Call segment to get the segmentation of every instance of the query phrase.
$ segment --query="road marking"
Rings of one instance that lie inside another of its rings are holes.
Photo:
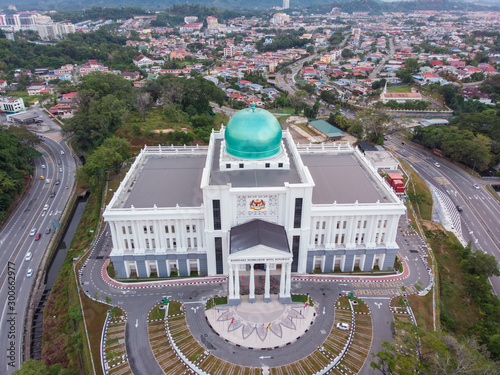
[[[258,358],[263,359],[271,359],[274,357],[268,356],[261,356]]]
[[[199,305],[198,307],[194,308],[196,307],[191,307],[191,308],[194,312],[195,314],[199,308]]]
[[[135,327],[137,328],[138,326],[138,319],[136,319]]]
[[[391,297],[365,297],[363,296],[358,298],[365,299],[374,299],[385,300],[389,300],[393,298]]]
[[[380,309],[382,304],[383,303],[379,303],[375,302],[374,304]]]

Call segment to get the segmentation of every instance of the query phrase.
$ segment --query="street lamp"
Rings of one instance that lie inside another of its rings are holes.
[[[472,158],[470,159],[474,161],[472,172],[473,170],[473,175],[475,171],[476,160]]]

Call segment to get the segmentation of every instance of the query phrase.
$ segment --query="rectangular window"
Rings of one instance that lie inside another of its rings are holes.
[[[190,225],[186,225],[186,232],[189,233],[190,233]]]
[[[241,169],[244,168],[244,164],[242,163],[240,163],[239,165],[239,169],[240,167]]]
[[[231,168],[231,164],[229,163],[226,164],[226,169],[230,169]]]
[[[278,167],[281,168],[283,168],[283,163],[278,163]]]
[[[125,226],[122,226],[122,233],[125,234],[126,234],[126,230]]]
[[[175,233],[175,227],[173,224],[171,227],[171,233]]]
[[[216,266],[216,273],[218,274],[222,274],[223,272],[223,265],[222,246],[222,237],[215,237],[215,246]]]
[[[293,258],[292,260],[291,271],[293,272],[297,272],[298,266],[299,254],[300,236],[293,236],[292,241],[292,254]]]
[[[323,221],[322,224],[322,229],[326,229],[326,221]]]
[[[270,163],[265,163],[265,168],[270,168]]]
[[[320,222],[318,222],[320,221],[316,222],[316,228],[318,231],[320,223]]]
[[[324,245],[325,238],[324,234],[321,234],[321,240],[320,244],[323,245]]]
[[[364,243],[365,234],[363,233],[361,237],[361,244],[365,244]]]
[[[196,248],[197,248],[197,238],[193,238],[193,247]]]
[[[175,250],[176,248],[176,239],[172,239],[172,245]]]
[[[166,241],[167,245],[167,249],[170,249],[171,247],[170,243],[170,239],[167,238]]]
[[[145,239],[146,247],[148,250],[150,248],[149,239]]]
[[[317,245],[318,245],[318,234],[315,235],[314,244]]]
[[[191,248],[191,238],[187,238],[187,247],[190,248]]]
[[[151,224],[149,228],[151,234],[155,233],[154,232],[153,227]]]
[[[214,230],[220,230],[221,228],[221,215],[220,204],[220,200],[214,200],[212,201],[213,209],[213,214],[214,226]]]
[[[344,244],[345,238],[345,234],[342,234],[341,239],[341,244]]]
[[[192,232],[195,233],[196,233],[196,225],[192,225]]]
[[[335,244],[338,244],[339,236],[337,233],[335,236]]]
[[[367,222],[365,219],[363,226],[364,230],[365,228],[366,230]]]
[[[152,244],[152,248],[155,249],[156,249],[155,240],[156,239],[151,239]]]
[[[384,220],[384,223],[383,228],[386,228],[387,226],[387,220]]]
[[[361,221],[358,221],[357,226],[358,230],[361,226]]]
[[[128,240],[126,238],[124,241],[125,245],[125,249],[128,250],[129,248],[128,244]]]
[[[375,243],[378,243],[379,235],[379,233],[377,233],[375,239]]]
[[[149,233],[147,231],[147,226],[143,226],[144,234],[145,234]]]
[[[378,220],[377,228],[380,228],[381,224],[381,220]]]
[[[340,221],[337,221],[336,228],[339,229],[340,227]]]
[[[165,233],[169,233],[169,229],[168,225],[165,225]]]
[[[132,234],[132,230],[131,226],[128,226],[129,235],[130,234]]]
[[[343,224],[343,229],[346,229],[347,221],[344,221]]]
[[[130,243],[131,249],[135,249],[134,240],[132,239],[130,239]]]
[[[303,199],[301,198],[296,198],[295,201],[294,221],[294,228],[301,228],[301,224],[302,210]]]
[[[380,242],[383,243],[384,243],[384,241],[385,233],[382,233],[381,236]]]

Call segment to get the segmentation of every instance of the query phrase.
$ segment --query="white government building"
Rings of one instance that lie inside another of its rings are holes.
[[[379,269],[386,270],[393,267],[398,248],[396,237],[399,219],[405,212],[405,206],[359,150],[345,143],[306,145],[296,145],[288,131],[283,132],[279,123],[270,112],[252,107],[237,112],[220,131],[212,131],[209,146],[169,147],[163,146],[145,147],[137,157],[104,213],[104,220],[110,224],[113,245],[111,259],[118,278],[149,277],[153,273],[160,277],[192,275],[229,275],[229,303],[238,304],[240,299],[239,277],[243,274],[250,276],[249,301],[255,301],[254,275],[265,275],[264,300],[269,301],[269,274],[280,272],[280,302],[289,302],[291,273],[304,273]]]

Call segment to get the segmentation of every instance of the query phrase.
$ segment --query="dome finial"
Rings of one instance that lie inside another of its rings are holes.
[[[250,108],[252,108],[252,112],[256,111],[255,110],[255,102],[254,98],[255,100],[254,95],[253,93],[252,103],[252,107]]]

